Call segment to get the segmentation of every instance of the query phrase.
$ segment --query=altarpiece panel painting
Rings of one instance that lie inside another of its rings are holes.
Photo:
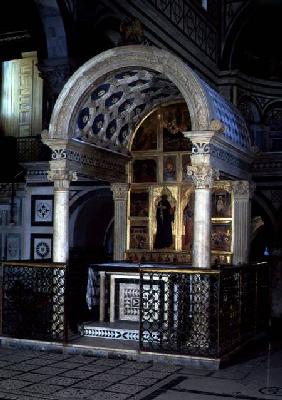
[[[157,163],[155,159],[138,159],[133,162],[133,182],[138,183],[153,182],[157,182]]]
[[[231,198],[231,194],[225,190],[217,190],[213,192],[212,199],[212,217],[215,218],[231,218],[232,216]]]
[[[130,194],[130,216],[135,217],[148,217],[149,215],[149,193],[147,192],[133,192],[133,190]]]
[[[232,232],[231,226],[231,222],[228,222],[224,223],[212,223],[211,244],[211,249],[212,251],[216,251],[231,252]]]

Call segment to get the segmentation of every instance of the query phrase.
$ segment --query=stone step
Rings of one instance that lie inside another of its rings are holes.
[[[139,341],[139,323],[129,322],[110,323],[104,322],[89,322],[91,323],[84,322],[79,328],[81,335],[86,337],[121,340]],[[157,341],[159,336],[156,331],[153,335],[155,341]],[[144,335],[146,341],[146,338],[147,335]]]

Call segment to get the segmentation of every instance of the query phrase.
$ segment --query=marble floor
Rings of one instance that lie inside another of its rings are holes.
[[[163,365],[155,363],[143,363],[139,362],[63,353],[0,347],[0,399],[21,400],[50,400],[69,399],[122,400],[126,399],[145,400],[217,400],[230,399],[249,400],[262,399],[277,400],[282,399],[282,347],[268,343],[238,357],[228,366],[216,371],[195,369],[173,365]]]

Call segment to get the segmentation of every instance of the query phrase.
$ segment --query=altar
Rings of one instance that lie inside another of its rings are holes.
[[[90,264],[88,268],[88,280],[86,298],[89,310],[91,310],[95,304],[99,304],[99,321],[112,323],[119,321],[139,322],[140,312],[140,271],[148,269],[152,270],[156,269],[169,270],[174,270],[183,268],[187,268],[187,265],[157,264],[147,264],[120,262],[118,263],[110,263]]]

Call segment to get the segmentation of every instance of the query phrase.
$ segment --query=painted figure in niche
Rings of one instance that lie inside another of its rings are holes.
[[[171,158],[167,158],[164,164],[163,179],[165,181],[175,181],[176,179],[176,172],[175,163],[173,159]]]
[[[226,218],[231,217],[231,195],[227,191],[221,190],[223,191],[218,191],[214,193],[213,192],[212,209],[212,215],[213,217]]]
[[[183,219],[184,229],[183,246],[183,250],[191,250],[193,241],[192,242],[193,236],[193,219],[194,215],[192,206],[188,202],[183,211]]]
[[[218,215],[223,215],[224,213],[225,205],[223,199],[221,195],[219,195],[217,199],[216,206],[216,210]]]
[[[190,155],[185,154],[185,155],[182,156],[182,180],[185,181],[192,181],[191,176],[188,175],[188,166],[191,166],[191,160]]]
[[[154,246],[154,248],[158,249],[170,247],[173,243],[172,228],[172,224],[174,221],[174,216],[175,208],[171,206],[171,205],[167,198],[167,194],[163,194],[160,201],[158,202],[157,207],[156,213],[157,229]]]

